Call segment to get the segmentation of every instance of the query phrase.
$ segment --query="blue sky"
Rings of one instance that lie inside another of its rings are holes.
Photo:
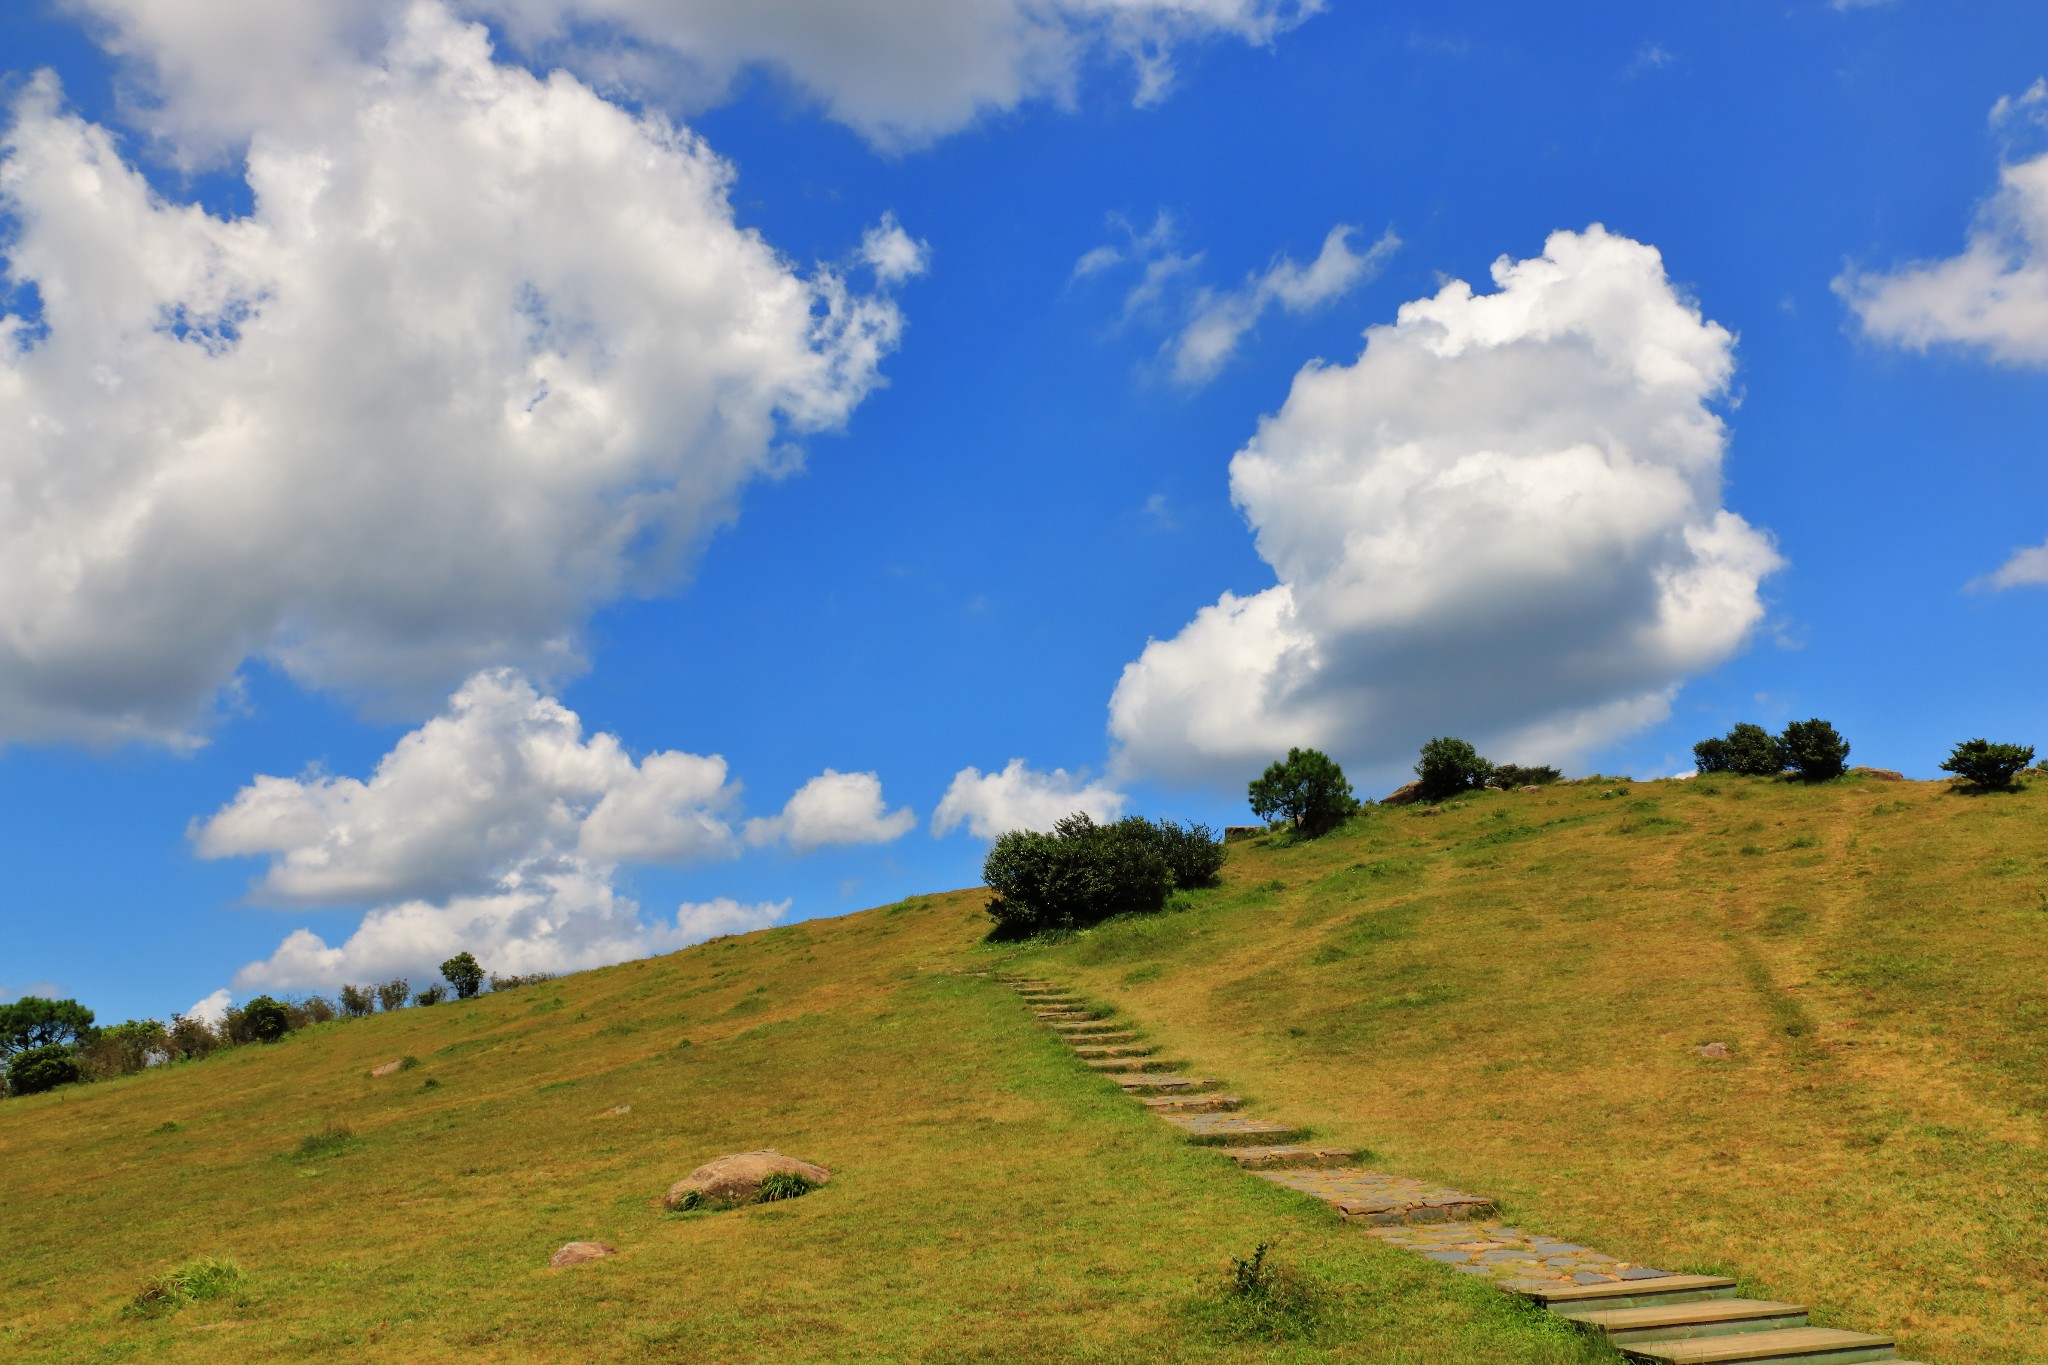
[[[1464,732],[1497,756],[1648,777],[1688,768],[1691,742],[1741,719],[1832,718],[1863,761],[1926,777],[1958,738],[2039,739],[2047,539],[2048,13],[2024,4],[1586,5],[1565,22],[1513,5],[793,0],[777,10],[635,0],[269,6],[93,0],[5,11],[8,360],[0,363],[0,994],[54,989],[115,1018],[402,972],[421,981],[456,942],[504,970],[570,967],[975,881],[986,832],[1070,806],[1236,822],[1260,753],[1317,742],[1377,796],[1430,733]]]

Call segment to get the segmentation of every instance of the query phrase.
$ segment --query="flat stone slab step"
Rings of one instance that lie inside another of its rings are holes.
[[[1350,1149],[1331,1147],[1288,1144],[1237,1147],[1226,1149],[1225,1153],[1242,1169],[1256,1171],[1283,1169],[1304,1169],[1349,1166],[1357,1157],[1358,1153]],[[1146,1100],[1147,1105],[1162,1103],[1157,1100]]]
[[[1717,1337],[1633,1343],[1621,1347],[1625,1355],[1638,1360],[1668,1362],[1672,1365],[1736,1365],[1740,1362],[1765,1361],[1809,1362],[1813,1365],[1847,1365],[1851,1362],[1897,1360],[1892,1339],[1888,1337],[1830,1329],[1804,1327]]]
[[[1330,1203],[1346,1220],[1380,1226],[1413,1223],[1434,1223],[1483,1218],[1496,1212],[1493,1201],[1411,1179],[1355,1168],[1257,1171],[1261,1178]],[[1487,1240],[1487,1252],[1506,1249],[1510,1243]],[[1424,1252],[1434,1259],[1447,1259],[1432,1248]]]
[[[1085,1035],[1128,1031],[1129,1025],[1115,1020],[1091,1018],[1085,1015],[1058,1015],[1052,1024],[1054,1031],[1065,1038],[1078,1041]]]
[[[1243,1101],[1240,1096],[1218,1093],[1182,1096],[1170,1095],[1141,1098],[1140,1103],[1156,1112],[1169,1113],[1225,1112],[1241,1108]]]
[[[1101,1074],[1133,1073],[1143,1071],[1166,1072],[1176,1072],[1185,1068],[1186,1062],[1165,1060],[1149,1056],[1127,1056],[1121,1057],[1090,1059],[1084,1062],[1090,1069]]]
[[[1729,1277],[1701,1275],[1655,1275],[1628,1281],[1581,1284],[1568,1282],[1540,1283],[1513,1287],[1515,1291],[1556,1312],[1572,1315],[1583,1312],[1736,1297],[1736,1281]]]
[[[1217,1090],[1221,1084],[1213,1079],[1163,1073],[1132,1073],[1112,1077],[1127,1093],[1180,1093]]]
[[[1098,1018],[1090,1010],[1078,1008],[1042,1009],[1035,1011],[1035,1017],[1040,1020],[1051,1022],[1087,1022]]]
[[[1076,1045],[1073,1049],[1077,1056],[1087,1059],[1096,1060],[1145,1056],[1157,1051],[1156,1045],[1122,1041],[1114,1043],[1104,1044]]]
[[[1651,1285],[1674,1278],[1665,1270],[1624,1262],[1580,1245],[1510,1227],[1490,1219],[1433,1223],[1439,1209],[1456,1219],[1457,1206],[1435,1203],[1425,1196],[1417,1211],[1398,1221],[1425,1226],[1373,1226],[1370,1234],[1449,1266],[1457,1272],[1491,1280],[1500,1287],[1540,1299],[1545,1295],[1607,1286],[1624,1295],[1635,1292],[1638,1280]],[[1353,1221],[1387,1224],[1397,1221],[1386,1210],[1377,1217],[1369,1214]],[[1474,1198],[1447,1190],[1434,1198]],[[1638,1306],[1632,1302],[1606,1302],[1599,1307]],[[1733,1281],[1722,1294],[1733,1298]]]
[[[1808,1326],[1808,1310],[1804,1305],[1764,1300],[1729,1298],[1645,1307],[1583,1311],[1569,1315],[1572,1320],[1604,1332],[1617,1345],[1653,1340],[1666,1341]]]
[[[1169,1123],[1183,1132],[1192,1142],[1226,1146],[1260,1144],[1267,1145],[1305,1137],[1305,1131],[1296,1125],[1223,1113],[1168,1113],[1161,1116]]]

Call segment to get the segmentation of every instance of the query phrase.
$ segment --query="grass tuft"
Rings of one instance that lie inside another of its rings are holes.
[[[211,1256],[193,1259],[152,1278],[132,1297],[126,1311],[130,1316],[155,1316],[172,1311],[188,1303],[218,1298],[239,1290],[246,1278],[236,1261],[226,1257]]]

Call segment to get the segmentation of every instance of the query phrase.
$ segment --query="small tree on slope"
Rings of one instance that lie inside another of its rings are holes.
[[[1995,743],[1979,738],[1956,743],[1949,758],[1940,765],[1941,769],[1960,776],[1979,788],[1990,790],[2010,788],[2018,774],[2033,762],[2034,747],[2007,743]]]
[[[1266,821],[1285,817],[1299,834],[1313,838],[1334,828],[1357,810],[1357,802],[1340,766],[1319,750],[1292,748],[1285,759],[1272,764],[1248,786],[1249,803],[1254,813]]]

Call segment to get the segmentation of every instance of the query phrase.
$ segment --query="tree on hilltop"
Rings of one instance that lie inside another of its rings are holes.
[[[440,972],[453,988],[458,999],[470,999],[477,995],[486,977],[485,971],[469,952],[463,950],[440,965]]]
[[[1804,782],[1812,783],[1839,778],[1846,770],[1846,760],[1851,746],[1828,721],[1817,718],[1789,723],[1777,739],[1777,744],[1784,766],[1791,768]]]
[[[1286,819],[1303,837],[1317,837],[1340,824],[1357,810],[1358,804],[1340,765],[1316,749],[1291,748],[1286,758],[1270,765],[1248,788],[1249,805],[1262,820]]]
[[[69,1047],[90,1039],[94,1032],[94,1012],[73,999],[56,999],[28,996],[0,1008],[0,1058],[43,1047]]]
[[[1955,774],[1981,789],[1996,790],[2010,788],[2019,774],[2033,763],[2034,747],[2008,743],[1993,743],[1980,738],[1963,741],[1955,745],[1949,758],[1939,765],[1941,769]]]
[[[1434,802],[1468,791],[1484,787],[1494,772],[1494,765],[1480,755],[1470,742],[1454,737],[1434,737],[1423,745],[1414,770],[1421,785],[1420,795],[1424,800]]]

